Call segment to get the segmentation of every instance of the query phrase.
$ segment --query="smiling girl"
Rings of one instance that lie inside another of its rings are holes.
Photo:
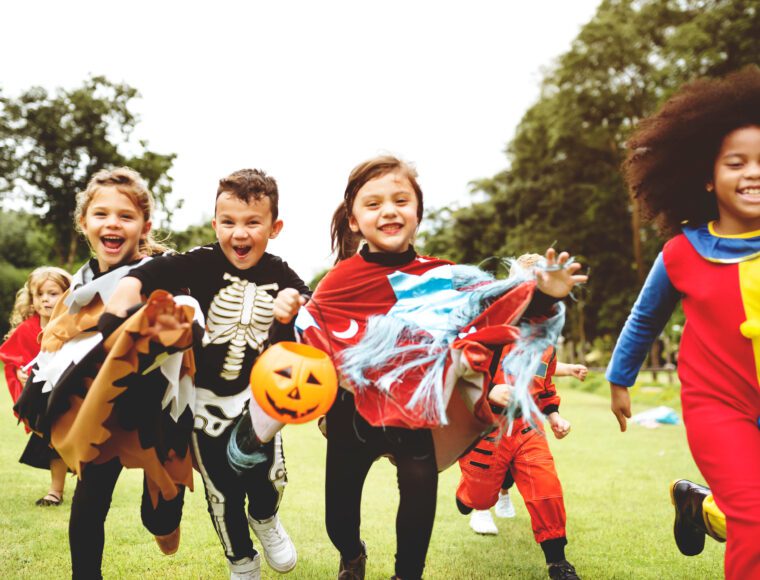
[[[651,343],[658,336],[680,299],[687,320],[679,351],[679,372],[684,421],[692,454],[727,519],[727,543],[725,566],[726,578],[760,578],[760,474],[760,69],[753,65],[722,79],[703,79],[685,85],[654,115],[644,120],[629,141],[625,173],[631,193],[640,200],[649,215],[658,219],[662,232],[671,237],[659,254],[618,340],[607,374],[611,386],[612,410],[624,432],[631,412],[628,388],[633,384]],[[699,552],[704,542],[705,526],[700,509],[691,523],[676,523],[676,538],[680,549],[689,556]],[[696,485],[684,497],[674,484],[676,508],[682,503],[702,504],[702,493]]]
[[[58,301],[71,284],[71,275],[62,269],[54,267],[40,267],[30,273],[24,286],[18,291],[12,313],[10,317],[11,328],[4,343],[0,347],[0,358],[5,366],[6,381],[14,404],[18,399],[28,376],[24,367],[31,362],[40,351],[39,336],[47,324],[54,308]],[[51,470],[51,482],[49,490],[46,495],[36,501],[36,505],[43,507],[57,506],[62,503],[67,468],[56,452],[52,449],[38,436],[32,435],[20,459],[23,464]]]
[[[391,456],[396,468],[400,498],[396,522],[397,547],[394,578],[414,580],[422,577],[436,509],[438,472],[449,465],[441,456],[434,432],[453,432],[466,425],[478,427],[451,461],[476,439],[490,417],[474,419],[472,409],[449,419],[445,395],[422,395],[421,402],[415,403],[425,381],[423,369],[411,371],[412,378],[389,379],[385,373],[360,389],[350,361],[357,360],[355,347],[364,345],[366,357],[375,361],[386,354],[387,348],[367,346],[363,337],[384,339],[384,332],[372,329],[375,321],[402,307],[402,296],[417,305],[408,310],[411,341],[424,341],[438,332],[437,324],[457,319],[462,310],[455,310],[447,300],[465,297],[467,283],[457,287],[453,281],[463,270],[454,271],[450,262],[418,255],[412,243],[423,214],[423,197],[414,168],[393,156],[378,156],[359,165],[350,173],[343,201],[334,214],[331,230],[337,265],[325,276],[296,322],[305,339],[330,353],[340,373],[342,387],[325,420],[327,439],[326,490],[326,520],[328,535],[341,556],[338,579],[364,579],[367,551],[360,535],[360,509],[364,481],[375,460],[384,455]],[[548,309],[586,277],[576,274],[580,264],[568,264],[568,255],[547,251],[546,260],[551,270],[538,275],[538,290],[530,303],[533,286],[513,285],[517,292],[524,291],[522,306],[492,325],[515,322],[525,310],[543,301]],[[487,348],[473,339],[468,346],[490,359]],[[420,354],[420,350],[406,352],[401,367]],[[455,325],[453,339],[469,322],[469,318]],[[447,425],[451,419],[451,430],[435,428]],[[448,356],[448,345],[439,351]],[[417,348],[407,343],[399,348]],[[492,296],[488,304],[500,302]],[[407,386],[415,393],[410,398]]]
[[[146,475],[141,512],[144,525],[155,535],[162,551],[169,554],[177,549],[184,487],[191,475],[188,448],[193,409],[176,408],[169,419],[163,412],[164,381],[162,368],[138,373],[136,390],[129,389],[132,379],[126,372],[111,379],[103,376],[111,360],[102,354],[110,334],[104,327],[104,305],[119,281],[133,268],[166,249],[151,237],[151,217],[155,201],[141,176],[129,168],[99,171],[91,179],[86,189],[77,195],[75,226],[82,233],[94,255],[74,276],[72,286],[58,303],[42,336],[41,351],[35,362],[32,377],[15,407],[32,427],[50,436],[53,445],[79,477],[72,502],[69,532],[73,578],[100,578],[104,543],[104,523],[109,510],[113,491],[123,466],[143,467]],[[176,426],[186,417],[188,426],[185,430],[165,425],[176,416]],[[140,399],[140,393],[147,390],[160,395],[157,402],[149,397]],[[156,481],[162,481],[161,496],[155,491]],[[137,438],[140,442],[131,449],[127,446]],[[122,381],[119,387],[111,385],[117,378]],[[177,402],[189,395],[177,395]],[[186,388],[182,381],[177,388]]]

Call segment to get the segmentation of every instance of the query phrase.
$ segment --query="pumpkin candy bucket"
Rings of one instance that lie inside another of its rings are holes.
[[[260,408],[274,419],[283,423],[305,423],[325,414],[334,402],[338,387],[336,371],[330,357],[320,349],[304,344],[293,342],[280,342],[271,346],[259,356],[251,371],[250,384],[253,395]]]

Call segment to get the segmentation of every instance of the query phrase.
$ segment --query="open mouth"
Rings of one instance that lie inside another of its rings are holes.
[[[113,252],[117,252],[121,248],[125,241],[125,239],[121,237],[117,236],[104,236],[100,238],[104,247],[108,250]]]
[[[244,258],[249,254],[251,250],[251,246],[233,246],[233,250],[238,258]]]

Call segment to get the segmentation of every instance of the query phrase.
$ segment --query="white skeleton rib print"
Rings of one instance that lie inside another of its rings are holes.
[[[278,289],[278,283],[259,285],[225,273],[223,279],[232,281],[230,285],[220,290],[214,298],[208,312],[207,325],[208,330],[202,345],[230,343],[220,375],[225,380],[234,380],[239,377],[244,358],[246,345],[255,350],[261,351],[274,318],[274,299],[265,291]]]

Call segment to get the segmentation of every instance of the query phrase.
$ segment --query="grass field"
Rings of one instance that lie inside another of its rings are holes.
[[[566,553],[584,579],[642,578],[655,579],[701,579],[722,577],[723,546],[708,540],[704,554],[690,559],[679,554],[672,539],[672,511],[667,490],[669,481],[682,477],[701,479],[688,451],[682,425],[651,430],[632,425],[626,434],[619,433],[606,399],[596,394],[564,388],[562,411],[573,423],[573,432],[563,441],[550,440],[565,492],[569,543]],[[67,532],[68,512],[75,481],[67,481],[65,504],[59,508],[38,508],[33,502],[47,490],[48,472],[25,467],[16,462],[27,437],[12,417],[7,389],[0,382],[0,441],[0,578],[70,578]],[[195,476],[196,492],[187,495],[182,530],[182,546],[174,557],[161,556],[149,533],[139,524],[140,472],[125,470],[117,486],[106,529],[106,544],[103,569],[105,578],[227,578],[224,556],[208,517],[200,479]],[[441,475],[436,521],[424,576],[429,579],[535,579],[547,577],[541,551],[533,539],[527,511],[516,493],[517,518],[497,521],[500,535],[481,537],[471,532],[467,518],[458,514],[453,499],[459,473],[455,466]],[[324,530],[324,503],[323,496],[325,443],[314,424],[287,427],[284,433],[289,479],[280,514],[298,549],[299,563],[288,579],[335,578],[339,559]],[[362,535],[369,550],[367,579],[388,578],[393,574],[395,510],[398,502],[394,468],[385,460],[379,460],[372,469],[364,491]],[[262,564],[264,579],[281,577]]]

